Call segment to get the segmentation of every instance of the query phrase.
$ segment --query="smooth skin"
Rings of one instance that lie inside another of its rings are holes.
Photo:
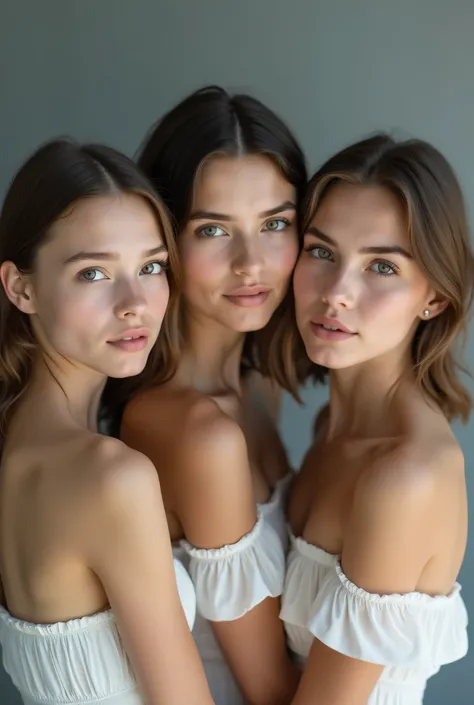
[[[330,367],[330,401],[316,425],[315,439],[293,487],[288,519],[295,534],[333,554],[340,555],[343,572],[356,585],[374,594],[395,594],[416,591],[430,595],[449,594],[461,567],[467,541],[467,504],[463,455],[446,418],[415,384],[409,346],[419,322],[441,314],[447,304],[436,294],[412,257],[403,209],[397,199],[385,188],[340,184],[333,186],[320,205],[305,236],[304,247],[295,271],[294,285],[297,323],[311,361]],[[293,705],[365,705],[384,667],[350,658],[329,648],[315,638]],[[355,334],[342,342],[323,339],[315,332],[314,319],[320,316],[333,317]]]
[[[0,480],[0,569],[3,586],[2,601],[16,617],[38,624],[54,623],[94,614],[111,607],[146,703],[155,704],[212,703],[204,673],[179,599],[166,520],[158,477],[150,460],[119,441],[99,435],[96,426],[98,405],[107,375],[126,376],[140,372],[157,337],[169,297],[166,269],[167,252],[154,212],[141,196],[121,195],[82,200],[52,226],[49,238],[38,251],[34,274],[22,275],[10,261],[1,264],[1,282],[10,301],[29,317],[38,345],[31,382],[14,412],[3,453]],[[146,328],[149,336],[143,349],[131,353],[112,343],[132,328]]]
[[[208,549],[233,544],[250,531],[257,521],[257,502],[267,502],[277,481],[290,470],[275,425],[279,391],[254,372],[242,377],[240,361],[246,333],[264,328],[287,292],[298,249],[296,217],[296,191],[270,159],[262,156],[215,157],[204,164],[196,180],[190,220],[177,238],[184,279],[184,293],[187,327],[186,345],[175,376],[169,383],[144,391],[128,404],[123,419],[120,438],[152,459],[158,470],[169,528],[173,542],[183,538],[195,546]],[[213,629],[246,701],[254,705],[288,703],[295,689],[297,677],[286,650],[283,626],[279,618],[279,598],[267,598],[238,620],[213,623]],[[236,289],[263,286],[268,294],[256,303],[234,300]]]

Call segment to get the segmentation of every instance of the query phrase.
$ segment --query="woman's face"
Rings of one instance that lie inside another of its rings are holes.
[[[169,298],[169,289],[165,270],[168,256],[161,231],[151,205],[142,197],[130,193],[115,196],[90,198],[79,201],[50,228],[48,240],[38,249],[33,274],[21,275],[12,263],[3,263],[1,270],[2,280],[9,299],[21,310],[29,315],[36,337],[50,354],[77,367],[90,368],[107,376],[124,377],[138,374],[144,367],[149,353],[158,335]]]
[[[323,198],[304,236],[304,247],[295,269],[294,288],[297,324],[309,357],[313,362],[331,368],[347,368],[399,350],[402,354],[407,351],[419,322],[434,317],[444,308],[411,254],[405,211],[395,195],[385,187],[372,187],[340,183],[332,186]]]
[[[204,164],[196,177],[190,219],[180,235],[178,244],[183,271],[186,306],[191,316],[200,320],[212,320],[233,331],[244,332],[259,330],[265,326],[286,294],[298,251],[298,242],[296,218],[296,189],[288,182],[270,158],[252,155],[241,157],[213,157]]]

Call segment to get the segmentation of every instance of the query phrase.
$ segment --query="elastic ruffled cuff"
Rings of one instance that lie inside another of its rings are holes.
[[[419,667],[423,665],[439,666],[462,658],[467,652],[467,614],[457,582],[448,596],[431,596],[419,593],[381,595],[370,593],[355,585],[345,576],[339,564],[325,578],[311,608],[307,629],[317,638],[331,648],[350,657],[384,666]]]
[[[189,570],[196,592],[198,609],[201,615],[211,621],[231,621],[241,617],[266,598],[280,596],[283,589],[285,570],[285,558],[282,544],[276,532],[263,518],[262,511],[259,509],[257,521],[251,531],[234,544],[215,549],[197,549],[184,540],[180,543],[190,557]]]

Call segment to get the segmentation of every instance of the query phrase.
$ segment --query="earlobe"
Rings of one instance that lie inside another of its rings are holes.
[[[21,273],[12,261],[4,261],[0,267],[0,280],[6,295],[10,302],[17,308],[24,313],[30,315],[36,313],[34,304],[29,275]]]
[[[431,320],[440,314],[446,309],[448,305],[448,301],[438,298],[434,298],[429,301],[427,305],[421,313],[420,318],[425,321]]]

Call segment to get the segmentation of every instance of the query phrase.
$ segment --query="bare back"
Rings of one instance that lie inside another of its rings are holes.
[[[85,556],[93,539],[90,533],[94,524],[91,514],[94,510],[93,495],[99,484],[97,462],[104,450],[103,438],[96,434],[58,421],[55,410],[35,405],[35,398],[24,404],[13,419],[2,461],[0,481],[0,543],[3,586],[8,606],[12,613],[26,620],[37,623],[51,623],[98,612],[109,605],[103,588],[92,570],[87,566]]]

